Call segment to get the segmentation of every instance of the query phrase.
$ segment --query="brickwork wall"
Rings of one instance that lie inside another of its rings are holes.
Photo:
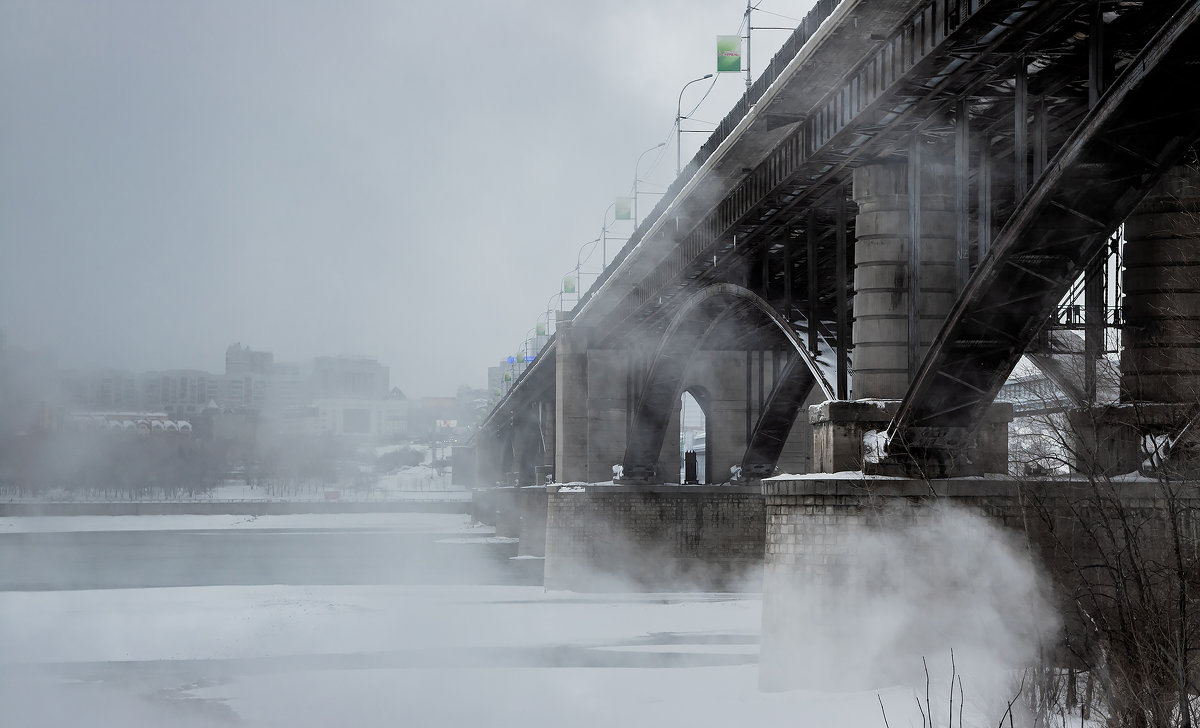
[[[545,578],[546,588],[585,591],[629,587],[654,591],[692,589],[713,590],[759,588],[765,535],[764,498],[758,487],[590,486],[581,488],[562,488],[548,495]]]
[[[547,488],[543,486],[522,487],[518,496],[520,508],[519,545],[518,556],[544,556],[545,552],[547,508]]]
[[[820,610],[837,609],[839,605],[816,603],[817,614],[798,616],[791,601],[799,588],[825,580],[835,584],[857,565],[852,533],[859,526],[870,527],[886,523],[889,527],[920,528],[922,521],[933,517],[933,501],[972,511],[1027,539],[1058,593],[1060,604],[1074,604],[1081,577],[1070,562],[1094,563],[1095,536],[1088,533],[1088,524],[1098,522],[1092,510],[1104,501],[1106,508],[1117,502],[1144,544],[1159,541],[1168,508],[1159,483],[1149,480],[1107,484],[1101,499],[1086,482],[1056,481],[1033,482],[999,478],[922,481],[879,477],[860,480],[812,477],[764,482],[766,529],[763,581],[764,603],[760,680],[765,689],[790,689],[789,675],[795,670],[796,645],[804,644],[804,630],[816,629]],[[1078,645],[1087,639],[1072,610],[1063,607],[1066,640]],[[1187,501],[1179,504],[1194,515],[1200,507],[1200,491],[1193,489]],[[1200,533],[1200,519],[1192,514],[1191,530]]]

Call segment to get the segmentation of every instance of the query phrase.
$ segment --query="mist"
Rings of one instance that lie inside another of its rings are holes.
[[[580,257],[580,246],[608,226],[610,260],[633,227],[605,210],[616,197],[630,194],[640,153],[663,141],[670,144],[640,160],[641,213],[648,212],[675,175],[673,121],[681,85],[711,70],[716,34],[736,32],[744,8],[727,0],[661,3],[637,8],[618,3],[463,2],[448,5],[378,2],[151,3],[122,0],[115,2],[0,3],[0,156],[0,324],[11,345],[54,351],[62,368],[218,370],[223,348],[237,340],[291,362],[323,354],[374,355],[392,368],[394,381],[411,395],[448,394],[458,385],[482,386],[487,367],[516,351]],[[727,74],[688,90],[684,112],[699,104],[688,129],[709,129],[744,91],[742,76]],[[763,32],[754,38],[757,57],[767,60],[787,34]],[[585,284],[600,270],[602,251],[583,250]],[[704,133],[682,134],[685,160],[704,142]],[[774,10],[801,18],[808,4]]]
[[[1059,618],[1053,603],[1048,580],[1018,537],[970,510],[940,504],[892,507],[873,525],[849,525],[837,537],[847,556],[831,560],[824,575],[808,583],[785,584],[775,604],[768,605],[790,623],[791,645],[764,645],[764,663],[773,663],[778,678],[814,689],[839,691],[878,690],[900,685],[899,699],[885,702],[892,715],[913,709],[913,695],[923,699],[928,688],[936,695],[937,722],[947,722],[946,701],[954,683],[956,714],[960,696],[970,714],[987,725],[999,721],[1009,702],[1019,697],[1022,673],[1041,664],[1059,637]]]

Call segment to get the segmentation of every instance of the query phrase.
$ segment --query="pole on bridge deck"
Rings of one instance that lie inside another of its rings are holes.
[[[751,89],[752,81],[750,64],[751,58],[751,15],[752,9],[751,0],[747,0],[745,14],[746,36],[746,43],[744,55],[745,69],[745,83],[747,91]]]
[[[701,77],[688,82],[682,87],[677,100],[676,130],[677,142],[677,168],[676,173],[678,176],[681,172],[681,139],[682,132],[681,123],[682,119],[687,118],[682,116],[681,111],[682,96],[687,87],[694,83],[708,79],[713,77],[712,72]],[[677,225],[678,221],[676,217]]]

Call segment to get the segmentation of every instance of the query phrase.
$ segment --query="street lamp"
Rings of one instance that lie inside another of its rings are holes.
[[[583,249],[589,246],[593,246],[597,243],[601,242],[603,238],[603,235],[601,236],[581,244],[577,253],[577,264],[575,270],[576,271],[577,285],[578,287],[578,282],[582,260],[581,257]]]
[[[562,310],[562,284],[560,280],[557,293],[551,295],[548,299],[546,305],[546,328],[547,336],[551,335],[552,323],[555,331],[557,330],[557,318],[552,319],[552,312],[551,305],[556,295],[559,299],[559,310]]]
[[[602,219],[602,232],[601,236],[602,244],[602,267],[601,272],[603,273],[607,266],[607,255],[606,251],[607,237],[607,218],[608,212],[614,208],[616,204],[616,200],[605,209]]]
[[[677,176],[681,171],[681,122],[682,118],[681,111],[681,104],[682,96],[687,87],[697,82],[710,78],[714,75],[710,73],[686,83],[681,90],[677,102],[676,128],[677,132]]]
[[[638,171],[641,162],[645,155],[666,145],[666,142],[662,142],[653,147],[642,152],[635,165],[635,177],[633,185],[633,217],[634,229],[636,230],[639,221],[637,211],[639,175]]]
[[[581,281],[581,277],[582,253],[583,249],[589,246],[593,246],[597,243],[601,242],[603,235],[581,244],[577,253],[577,263],[573,270],[574,272],[574,281],[576,297],[576,305],[581,299],[582,288]],[[562,295],[565,291],[559,293],[560,309],[562,309]],[[564,279],[571,273],[571,269],[564,274]],[[560,290],[563,286],[560,283]]]

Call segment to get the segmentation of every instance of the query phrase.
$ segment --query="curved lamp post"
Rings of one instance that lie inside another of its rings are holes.
[[[640,180],[639,173],[640,164],[645,155],[666,145],[666,142],[662,142],[649,149],[641,153],[635,165],[635,177],[633,185],[633,221],[635,231],[639,222],[637,209],[638,201],[638,185]],[[677,107],[677,114],[679,109]]]
[[[688,82],[681,89],[677,102],[676,130],[677,132],[677,176],[681,171],[681,120],[687,117],[682,117],[681,112],[681,104],[682,96],[687,87],[697,82],[710,78],[714,75],[710,73]]]

